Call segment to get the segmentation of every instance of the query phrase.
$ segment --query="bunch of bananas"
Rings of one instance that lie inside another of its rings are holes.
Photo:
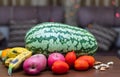
[[[3,62],[5,65],[6,66],[8,67],[9,64],[12,60],[13,59],[18,55],[23,52],[29,51],[25,48],[21,47],[15,47],[13,48],[9,48],[2,50],[1,51],[0,57]]]
[[[19,47],[15,47],[13,48],[9,48],[9,50],[7,49],[6,51],[6,49],[1,51],[1,59],[2,59],[5,66],[8,67],[8,74],[11,75],[13,69],[14,70],[15,70],[20,67],[23,61],[28,58],[32,55],[32,52],[26,49],[27,48]]]
[[[20,66],[25,59],[29,58],[32,54],[32,52],[28,51],[24,52],[23,52],[18,55],[13,59],[12,60],[9,64],[8,69],[8,75],[11,75],[12,74],[12,70],[15,70],[20,67]]]

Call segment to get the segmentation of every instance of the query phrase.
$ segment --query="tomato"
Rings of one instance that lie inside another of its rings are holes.
[[[74,51],[70,52],[68,52],[65,56],[65,60],[71,68],[72,67],[74,66],[74,63],[76,59],[76,55]]]
[[[58,60],[59,61],[55,61],[52,66],[52,72],[56,74],[63,74],[68,72],[69,68],[69,66],[66,62]]]
[[[76,70],[87,70],[89,67],[89,65],[87,61],[81,59],[77,59],[75,62],[74,67]]]
[[[88,63],[90,68],[94,66],[95,60],[96,59],[92,56],[84,55],[85,56],[80,56],[78,59],[86,60]]]

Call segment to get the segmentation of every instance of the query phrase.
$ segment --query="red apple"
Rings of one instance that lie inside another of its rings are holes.
[[[48,67],[51,68],[53,63],[56,61],[61,60],[61,61],[65,61],[65,56],[64,58],[63,54],[56,52],[52,53],[48,56]]]

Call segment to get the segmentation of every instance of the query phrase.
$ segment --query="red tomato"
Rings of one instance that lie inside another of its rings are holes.
[[[74,51],[70,52],[68,52],[65,56],[65,60],[71,68],[72,67],[74,66],[74,63],[76,59],[76,55]]]
[[[62,61],[58,60],[60,61],[55,61],[52,66],[52,72],[56,74],[63,74],[68,72],[69,68],[69,66],[66,62]]]
[[[89,67],[89,65],[87,61],[81,59],[77,59],[75,62],[74,67],[76,70],[87,70]]]
[[[93,56],[83,55],[85,56],[80,56],[78,59],[86,60],[88,62],[89,66],[89,67],[93,67],[95,62],[95,58]]]

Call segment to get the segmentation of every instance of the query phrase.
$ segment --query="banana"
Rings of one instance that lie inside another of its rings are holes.
[[[0,59],[2,55],[2,50],[0,50]]]
[[[14,58],[21,53],[24,52],[29,51],[25,48],[21,47],[13,47],[15,48],[11,48],[9,52],[7,54],[7,58]]]
[[[24,52],[23,52],[15,57],[10,63],[8,69],[8,75],[12,76],[10,75],[12,75],[12,70],[15,70],[20,67],[20,66],[25,59],[29,58],[32,54],[32,52],[28,51]]]
[[[8,67],[10,63],[14,58],[8,58],[9,59],[6,59],[4,64],[7,68]]]

